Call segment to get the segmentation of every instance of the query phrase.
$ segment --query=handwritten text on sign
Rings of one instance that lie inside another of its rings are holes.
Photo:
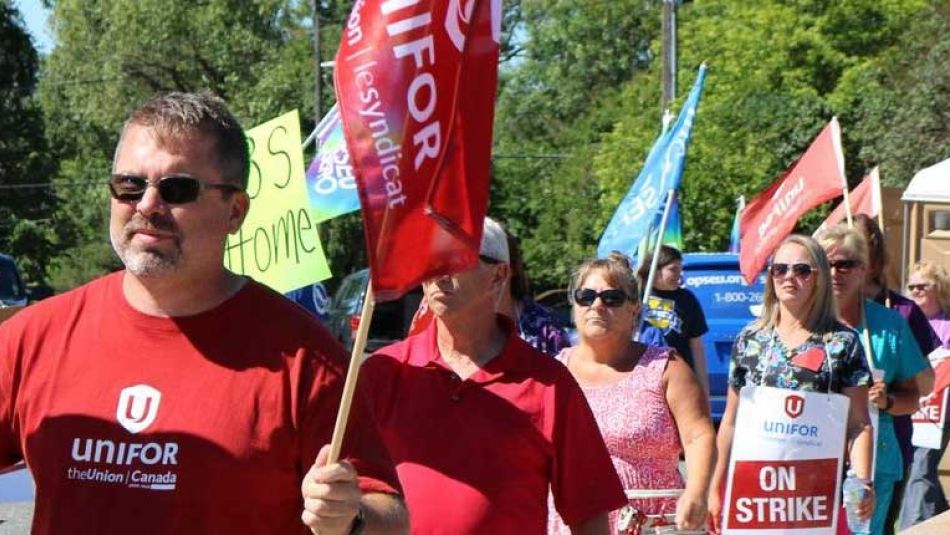
[[[248,184],[248,193],[251,199],[250,210],[241,228],[229,237],[226,245],[224,261],[227,268],[237,273],[248,275],[280,292],[286,292],[329,277],[330,273],[314,222],[310,214],[305,181],[298,114],[296,110],[247,131],[251,162]]]

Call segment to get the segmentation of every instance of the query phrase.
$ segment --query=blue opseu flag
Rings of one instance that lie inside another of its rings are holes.
[[[674,125],[657,139],[649,154],[640,174],[620,204],[602,236],[597,249],[598,256],[604,258],[614,249],[632,257],[636,256],[638,245],[651,229],[658,227],[667,193],[671,189],[678,189],[685,164],[686,152],[707,69],[706,64],[701,64],[695,83]]]
[[[315,222],[321,222],[360,209],[358,193],[338,108],[335,104],[318,125],[316,141],[318,145],[317,153],[306,173],[306,184],[311,207]]]

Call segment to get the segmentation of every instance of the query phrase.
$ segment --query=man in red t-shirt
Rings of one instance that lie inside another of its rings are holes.
[[[126,269],[28,308],[0,326],[0,468],[25,460],[37,483],[33,533],[178,533],[301,534],[309,528],[321,534],[405,532],[406,518],[392,464],[359,403],[354,408],[341,462],[329,464],[325,461],[345,372],[346,355],[316,320],[275,292],[223,268],[225,237],[239,228],[251,203],[246,192],[249,160],[244,132],[221,100],[209,94],[169,93],[138,107],[123,128],[108,186],[111,194],[110,240]]]
[[[423,331],[375,353],[363,364],[359,385],[382,434],[404,490],[413,534],[542,534],[546,531],[547,499],[550,488],[558,513],[577,534],[608,534],[607,512],[627,504],[624,492],[582,391],[564,365],[521,341],[513,322],[495,313],[497,300],[506,289],[509,257],[504,230],[495,222],[486,218],[479,265],[470,271],[426,281],[422,286],[434,319]]]

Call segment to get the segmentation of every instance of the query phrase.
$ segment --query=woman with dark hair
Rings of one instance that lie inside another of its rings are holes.
[[[509,291],[502,296],[498,306],[498,312],[514,319],[518,326],[520,337],[537,350],[554,356],[570,345],[565,329],[551,312],[534,301],[530,293],[530,285],[525,269],[518,239],[506,230],[510,259]]]
[[[850,399],[846,430],[850,467],[860,479],[870,480],[872,468],[872,432],[868,412],[868,387],[871,378],[862,346],[855,331],[837,320],[828,259],[816,241],[808,236],[790,235],[778,246],[769,269],[764,292],[762,316],[740,332],[734,345],[730,368],[727,402],[718,433],[719,456],[710,489],[709,508],[714,525],[719,528],[723,506],[721,492],[728,469],[734,436],[740,389],[746,385],[775,387],[791,390],[841,393]],[[867,497],[858,509],[863,519],[871,516],[874,503],[873,489],[869,485]],[[799,357],[817,352],[823,356],[819,364]]]
[[[660,249],[654,281],[644,314],[644,321],[662,330],[667,345],[675,349],[695,372],[705,391],[709,392],[707,363],[702,336],[709,331],[700,302],[691,291],[682,287],[683,256],[678,249],[663,244]],[[644,258],[638,273],[641,288],[645,286],[652,260],[652,252]]]
[[[648,346],[632,340],[640,306],[638,286],[628,259],[615,251],[604,259],[589,260],[576,271],[571,284],[574,317],[579,336],[579,345],[564,350],[558,356],[579,383],[589,403],[621,480],[627,490],[681,489],[684,483],[678,471],[680,453],[685,452],[687,475],[684,493],[678,499],[632,500],[630,504],[646,514],[675,513],[677,529],[703,528],[706,515],[706,495],[715,453],[715,436],[705,395],[694,373],[672,348]],[[557,515],[550,514],[549,534],[569,534]],[[617,533],[618,511],[610,514],[611,533]]]

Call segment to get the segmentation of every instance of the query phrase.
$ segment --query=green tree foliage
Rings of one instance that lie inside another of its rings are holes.
[[[907,183],[908,171],[946,156],[946,121],[924,103],[946,100],[946,47],[937,36],[946,35],[946,9],[920,0],[827,2],[822,0],[760,1],[724,0],[686,3],[678,9],[678,85],[680,106],[701,62],[708,61],[710,68],[694,130],[681,192],[686,250],[725,250],[738,195],[755,196],[798,157],[833,114],[841,118],[850,183],[855,184],[871,166],[882,162],[886,178],[894,168],[892,183]],[[526,17],[526,50],[540,43],[554,43],[555,51],[543,49],[508,72],[498,110],[493,210],[519,224],[530,272],[540,287],[563,286],[570,268],[594,252],[598,237],[637,174],[660,128],[659,3],[613,2],[617,9],[639,9],[633,17],[656,19],[657,25],[624,26],[621,13],[610,13],[611,23],[598,22],[607,8],[598,2],[572,3],[571,10],[556,2],[537,2],[549,7],[544,23]],[[505,160],[497,157],[509,152],[556,152],[564,157],[550,160]],[[826,211],[816,210],[802,221],[801,228],[810,231]],[[904,134],[915,125],[928,125],[913,136]],[[627,35],[628,46],[620,46],[618,36]],[[588,23],[588,31],[570,30]]]
[[[46,118],[48,135],[61,166],[56,178],[56,191],[64,204],[56,218],[63,252],[51,268],[56,289],[68,288],[118,266],[114,256],[100,253],[107,234],[108,198],[104,185],[122,121],[133,107],[157,92],[209,89],[226,99],[237,116],[249,127],[298,107],[307,127],[313,125],[313,74],[315,66],[311,36],[311,3],[276,0],[211,0],[199,2],[184,0],[59,0],[52,3],[57,45],[47,59],[39,92]],[[328,49],[338,37],[341,6],[329,1],[321,5],[321,13],[328,19],[322,33]]]
[[[948,157],[950,77],[944,65],[950,51],[950,10],[946,1],[908,0],[708,0],[683,3],[678,10],[678,107],[703,60],[711,66],[691,145],[681,194],[687,250],[722,250],[726,244],[738,195],[755,196],[797,157],[832,115],[842,122],[849,179],[853,185],[872,165],[881,164],[885,183],[902,186],[918,168]],[[10,166],[6,154],[18,153],[16,173],[0,167],[0,183],[44,179],[44,165],[56,161],[55,196],[9,204],[6,190],[0,200],[0,247],[39,245],[34,255],[56,254],[55,262],[32,261],[31,274],[48,275],[58,289],[72,286],[117,266],[106,239],[107,195],[103,186],[122,119],[134,105],[158,90],[210,88],[226,98],[247,127],[294,108],[300,108],[305,130],[313,125],[313,52],[310,2],[283,0],[50,0],[57,46],[44,62],[39,92],[49,144],[28,132],[37,108],[28,98],[35,75],[28,75],[0,105],[28,112],[16,120],[6,111],[0,118],[28,134],[0,142],[0,166]],[[520,236],[535,290],[564,286],[571,270],[594,251],[600,233],[639,170],[661,127],[659,41],[661,2],[652,0],[512,0],[505,2],[490,211]],[[352,214],[321,225],[321,235],[335,274],[365,266],[360,217]],[[352,1],[320,0],[322,61],[332,60]],[[0,58],[23,66],[35,73],[36,56],[31,50]],[[7,32],[2,33],[5,50],[21,50],[23,30]],[[333,103],[331,72],[323,71],[323,111]],[[824,214],[818,209],[801,223],[806,231]],[[0,68],[0,93],[11,71]],[[11,214],[12,206],[36,212]]]
[[[51,168],[47,154],[41,113],[32,97],[36,83],[38,67],[38,56],[23,25],[19,12],[9,2],[0,2],[0,251],[12,254],[18,261],[29,283],[44,283],[46,274],[45,267],[51,253],[49,232],[38,226],[38,221],[45,219],[54,207],[54,201],[44,183],[48,183]]]
[[[522,241],[526,263],[537,288],[560,286],[577,263],[590,254],[589,246],[600,233],[588,216],[599,209],[600,186],[593,175],[592,162],[602,135],[610,131],[623,110],[619,96],[622,84],[650,63],[652,56],[649,46],[659,29],[658,6],[647,2],[631,0],[536,0],[521,3],[517,27],[511,33],[524,39],[513,48],[521,53],[502,66],[500,91],[496,110],[494,176],[490,212],[503,220]]]
[[[880,164],[883,183],[893,186],[905,186],[918,169],[932,165],[950,157],[950,76],[946,66],[950,53],[950,3],[936,2],[910,17],[902,32],[891,40],[895,43],[878,57],[847,72],[835,99],[835,107],[842,110],[842,117],[855,126],[848,160],[866,168]]]

